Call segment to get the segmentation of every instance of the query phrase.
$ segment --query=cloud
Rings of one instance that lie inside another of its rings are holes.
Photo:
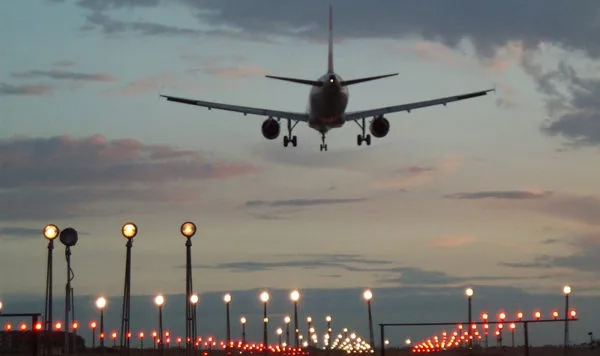
[[[579,1],[574,7],[560,0],[546,0],[543,7],[534,2],[524,4],[518,0],[507,0],[499,2],[464,1],[458,4],[442,4],[433,8],[425,3],[408,3],[377,0],[368,3],[357,0],[348,0],[334,8],[336,38],[363,39],[367,38],[418,39],[416,53],[424,58],[436,60],[462,62],[468,55],[459,55],[455,52],[464,52],[465,41],[471,44],[475,55],[487,69],[503,70],[516,60],[521,60],[521,66],[536,82],[541,93],[547,96],[549,120],[541,126],[541,131],[550,136],[562,136],[575,146],[598,145],[600,141],[600,83],[597,70],[584,78],[582,74],[590,70],[577,70],[567,61],[560,62],[556,71],[532,70],[531,59],[544,53],[545,48],[553,47],[594,60],[600,59],[600,44],[593,35],[597,30],[596,14],[600,5],[593,0]],[[266,39],[278,36],[292,36],[311,40],[325,38],[327,25],[326,6],[319,0],[275,4],[261,0],[246,2],[211,0],[200,1],[180,0],[176,3],[187,7],[202,23],[214,26],[217,30],[203,31],[145,22],[121,22],[109,18],[103,12],[128,7],[157,7],[162,3],[157,0],[132,0],[124,2],[82,0],[77,4],[93,12],[88,17],[88,23],[101,28],[105,33],[120,33],[128,31],[144,34],[188,35],[207,34],[222,34]],[[504,88],[496,103],[504,108],[514,104],[514,94]],[[567,92],[562,95],[544,93],[544,85],[558,86]],[[560,113],[549,109],[559,104],[562,108]],[[511,25],[506,27],[505,18],[511,18]]]
[[[39,239],[42,233],[41,229],[36,229],[21,227],[0,227],[0,240],[34,239],[33,238]]]
[[[0,140],[0,198],[5,204],[0,208],[2,219],[32,218],[83,215],[93,213],[101,214],[103,209],[95,204],[101,202],[187,202],[196,198],[197,188],[189,185],[207,179],[220,179],[258,172],[258,167],[243,163],[230,163],[207,158],[199,151],[177,150],[165,145],[146,145],[134,139],[109,140],[99,135],[81,138],[76,138],[67,135],[47,138],[16,138]]]
[[[511,200],[534,199],[540,199],[545,198],[550,196],[554,193],[550,191],[537,192],[533,191],[483,191],[479,192],[475,192],[457,193],[443,196],[446,198],[451,199],[507,199]]]
[[[600,225],[600,199],[593,196],[561,196],[547,201],[540,205],[535,207],[538,211],[555,216],[580,222],[588,225],[595,226]]]
[[[477,241],[475,237],[468,235],[454,235],[450,236],[445,236],[432,239],[428,241],[428,245],[432,247],[449,248],[453,248],[460,247],[464,245],[471,244]]]
[[[596,233],[576,236],[567,244],[573,250],[565,255],[553,255],[543,254],[534,257],[531,262],[501,262],[499,265],[516,268],[536,268],[540,269],[557,268],[563,268],[570,269],[575,271],[588,272],[596,274],[600,269],[600,259],[597,258],[600,253],[600,234]]]
[[[247,201],[244,206],[251,207],[256,207],[265,206],[270,207],[293,206],[310,206],[323,205],[340,204],[362,202],[368,200],[365,198],[343,198],[339,199],[299,199],[279,200],[267,201],[261,200],[257,200]]]
[[[445,157],[440,159],[432,165],[423,165],[411,166],[398,169],[387,175],[387,177],[382,179],[378,177],[373,184],[376,188],[391,189],[389,188],[396,189],[428,184],[446,175],[453,173],[459,168],[462,163],[462,159],[455,157]]]
[[[51,86],[42,84],[34,85],[13,85],[4,83],[0,83],[0,96],[17,95],[42,95],[47,94],[51,92],[52,88]]]
[[[60,60],[62,61],[55,62],[53,65],[56,67],[71,67],[76,66],[76,63],[74,61],[68,60]]]
[[[56,70],[29,70],[31,71],[12,73],[12,76],[16,78],[22,78],[27,79],[34,78],[45,77],[56,80],[64,80],[87,81],[114,82],[115,78],[109,74],[101,73],[92,74],[66,71]]]

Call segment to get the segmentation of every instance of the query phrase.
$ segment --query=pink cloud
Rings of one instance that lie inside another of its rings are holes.
[[[0,83],[0,96],[7,95],[42,95],[50,93],[52,91],[52,87],[48,85],[43,84],[33,85],[13,85],[2,83]]]

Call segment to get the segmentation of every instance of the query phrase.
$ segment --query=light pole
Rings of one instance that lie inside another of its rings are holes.
[[[70,227],[69,227],[60,232],[59,239],[65,247],[65,253],[67,269],[66,273],[67,277],[67,281],[65,289],[65,316],[64,320],[65,328],[64,343],[65,341],[64,352],[66,355],[70,354],[70,337],[69,330],[71,327],[69,320],[69,315],[72,314],[74,320],[74,303],[73,290],[71,286],[71,282],[74,278],[74,274],[71,265],[71,247],[75,246],[78,240],[78,234],[76,230]]]
[[[247,321],[246,317],[242,316],[240,319],[241,326],[242,332],[242,341],[245,347],[246,339],[246,331],[245,326]]]
[[[260,299],[263,304],[263,351],[265,356],[268,355],[268,330],[267,332],[268,326],[267,305],[267,303],[269,299],[269,294],[267,291],[263,291],[260,295]]]
[[[193,307],[191,302],[192,288],[193,290],[192,281],[191,258],[191,245],[192,247],[191,239],[196,232],[196,225],[192,222],[183,222],[180,228],[180,232],[186,239],[186,292],[186,349],[189,355],[191,351],[191,343],[190,341],[192,332]]]
[[[45,321],[44,330],[48,332],[52,331],[52,322],[53,318],[52,314],[53,296],[53,257],[54,241],[58,236],[60,231],[57,226],[53,224],[50,224],[45,226],[43,230],[43,234],[46,240],[48,240],[47,268],[46,285],[45,308]]]
[[[95,332],[97,325],[96,321],[91,321],[89,325],[92,331],[92,349],[95,349]]]
[[[45,298],[44,331],[45,346],[44,350],[45,354],[51,354],[50,338],[50,334],[52,331],[52,325],[53,315],[52,311],[53,307],[53,257],[54,241],[60,232],[57,226],[53,224],[49,224],[44,227],[43,234],[48,243],[47,250],[48,248],[46,285]]]
[[[468,301],[468,336],[467,334],[468,340],[468,347],[470,351],[472,348],[472,298],[474,294],[474,292],[472,288],[467,288],[465,291]]]
[[[278,329],[277,327],[276,333],[278,336],[278,343],[281,348],[282,344],[282,337],[283,331],[281,327],[279,327]]]
[[[290,347],[290,325],[291,319],[289,315],[287,315],[284,317],[284,321],[286,325],[286,346]]]
[[[159,314],[159,332],[158,337],[159,349],[164,352],[163,331],[163,325],[162,314],[163,308],[165,301],[164,296],[159,294],[154,299],[154,301],[158,308]]]
[[[291,299],[293,303],[294,315],[294,325],[295,347],[298,348],[299,346],[299,335],[298,314],[297,308],[298,304],[298,300],[300,299],[300,294],[298,290],[293,290],[290,294],[290,299]]]
[[[193,294],[190,298],[190,299],[192,306],[192,336],[191,340],[192,344],[192,349],[196,349],[197,331],[197,305],[199,301],[199,297],[197,294]]]
[[[223,298],[226,308],[226,336],[227,344],[226,349],[228,354],[229,352],[231,340],[230,317],[230,304],[232,300],[232,298],[231,294],[227,293],[226,293]]]
[[[332,317],[328,315],[325,319],[327,323],[327,351],[328,355],[331,348],[331,337],[332,329],[331,327]]]
[[[565,311],[564,316],[565,314],[564,331],[564,352],[566,355],[568,346],[569,340],[568,341],[569,334],[568,324],[569,314],[569,294],[570,296],[572,290],[570,286],[568,285],[567,285],[563,287],[563,292],[565,296]]]
[[[99,297],[96,301],[96,306],[100,311],[100,347],[104,349],[104,336],[105,338],[104,331],[104,310],[107,304],[107,300],[103,297]]]
[[[312,318],[311,316],[307,316],[306,320],[307,324],[307,341],[310,341],[311,339],[311,330]]]
[[[370,347],[372,351],[374,348],[374,337],[372,319],[371,303],[373,296],[373,292],[369,289],[368,289],[363,292],[363,297],[366,301],[367,303],[368,319],[369,327],[370,343]]]
[[[489,317],[487,313],[482,313],[481,315],[481,319],[482,319],[484,323],[483,327],[484,327],[485,345],[486,348],[488,348],[488,332],[489,324],[487,323]]]
[[[125,275],[122,309],[121,327],[120,334],[120,346],[127,348],[127,352],[129,355],[130,343],[130,338],[127,336],[130,330],[130,302],[131,266],[131,251],[133,240],[137,233],[137,226],[131,222],[123,224],[121,231],[123,236],[127,240],[126,247],[126,252]]]

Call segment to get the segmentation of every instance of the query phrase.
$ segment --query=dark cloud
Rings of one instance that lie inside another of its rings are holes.
[[[98,207],[96,203],[158,202],[165,204],[176,202],[183,203],[193,201],[197,194],[197,187],[189,186],[191,183],[207,179],[217,179],[256,172],[257,168],[249,164],[224,162],[208,159],[201,152],[177,150],[165,145],[147,145],[132,139],[108,140],[101,136],[78,138],[60,136],[47,138],[17,138],[0,140],[0,200],[4,202],[0,207],[0,219],[13,219],[58,218],[101,213],[106,210]],[[112,214],[120,212],[124,207],[118,206],[111,209]]]
[[[549,255],[545,254],[534,257],[530,262],[501,262],[499,265],[516,268],[537,268],[541,269],[556,268],[564,268],[576,271],[596,273],[600,270],[600,259],[597,258],[600,254],[600,234],[577,236],[568,243],[570,250],[567,254],[559,255]]]
[[[361,202],[368,200],[365,198],[342,198],[338,199],[300,199],[278,200],[269,201],[261,200],[254,200],[246,202],[245,206],[250,207],[266,206],[270,207],[293,206],[308,206],[323,205],[340,204]]]
[[[42,229],[36,229],[21,227],[0,227],[0,240],[4,239],[7,240],[26,239],[30,239],[34,238],[39,239],[42,233]]]
[[[43,95],[51,92],[52,88],[51,86],[42,84],[34,85],[13,85],[4,83],[0,83],[0,96],[17,95]]]
[[[513,200],[532,199],[537,199],[546,198],[554,193],[550,191],[539,192],[519,191],[482,191],[480,192],[457,193],[443,196],[446,198],[453,199],[509,199]]]
[[[81,73],[68,71],[54,70],[29,70],[31,71],[12,73],[12,76],[16,78],[36,78],[45,77],[57,80],[67,80],[88,81],[92,81],[111,82],[116,81],[114,77],[108,74],[102,73]]]
[[[548,121],[541,127],[543,133],[553,136],[563,136],[576,146],[600,144],[600,79],[583,78],[566,61],[560,64],[558,70],[549,72],[533,68],[529,59],[540,53],[540,43],[556,46],[570,52],[578,52],[593,59],[600,57],[600,43],[595,35],[598,29],[597,14],[600,10],[600,4],[594,0],[581,0],[575,5],[559,0],[547,0],[542,4],[512,0],[489,2],[466,0],[456,4],[444,3],[433,6],[425,2],[403,2],[346,0],[335,4],[335,30],[337,38],[383,38],[396,39],[414,37],[437,42],[462,51],[461,44],[464,40],[471,41],[479,58],[488,59],[494,57],[500,48],[511,43],[521,43],[524,51],[523,68],[532,76],[541,92],[548,96],[547,103],[550,108],[559,105],[564,109],[560,114],[550,109]],[[176,3],[187,6],[201,22],[210,24],[221,29],[227,27],[238,30],[228,34],[262,38],[285,35],[323,40],[326,32],[326,4],[319,0],[308,0],[300,2],[273,2],[266,0],[243,1],[225,0],[180,0]],[[88,23],[101,28],[106,33],[118,33],[128,31],[145,34],[190,35],[199,33],[195,30],[147,22],[122,22],[110,19],[102,12],[124,7],[155,7],[163,2],[156,0],[132,0],[120,2],[116,0],[81,0],[78,4],[94,13],[88,17]],[[548,94],[547,87],[559,85],[566,89],[566,95]]]
[[[261,261],[242,261],[212,265],[195,265],[194,268],[228,270],[234,272],[248,272],[274,270],[285,268],[316,269],[329,267],[355,271],[364,269],[358,269],[351,264],[374,265],[388,265],[393,263],[392,261],[368,259],[356,254],[336,254],[332,255],[320,254],[310,254],[308,255],[302,255],[288,256],[294,259],[288,260],[269,262]],[[185,268],[181,265],[180,268]]]

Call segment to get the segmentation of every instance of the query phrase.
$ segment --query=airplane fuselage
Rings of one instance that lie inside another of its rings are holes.
[[[335,73],[327,73],[317,80],[323,82],[323,86],[313,86],[310,91],[307,111],[309,115],[308,126],[320,132],[324,133],[333,128],[338,128],[344,125],[343,117],[347,106],[349,97],[348,88],[341,85],[343,79]]]

